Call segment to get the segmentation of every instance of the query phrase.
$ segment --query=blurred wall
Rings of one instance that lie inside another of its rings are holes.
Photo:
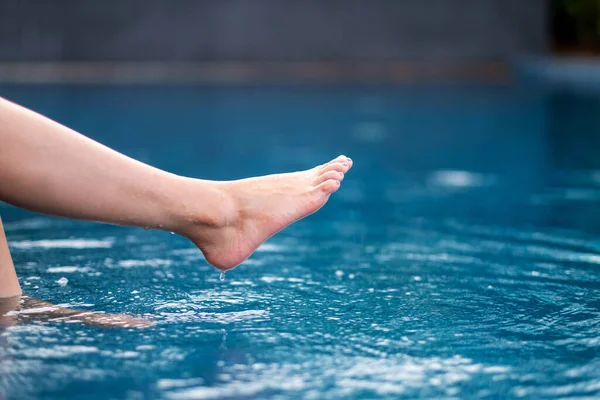
[[[66,60],[71,61],[131,61],[154,60],[203,61],[283,61],[306,60],[316,61],[449,60],[509,60],[525,54],[545,52],[547,46],[546,27],[547,5],[545,0],[0,0],[0,61]]]

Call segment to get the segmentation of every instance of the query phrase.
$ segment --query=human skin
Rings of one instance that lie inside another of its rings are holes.
[[[175,232],[190,239],[203,253],[208,262],[222,271],[232,269],[249,257],[260,244],[290,224],[317,211],[339,187],[345,175],[352,166],[352,159],[342,156],[308,170],[232,181],[209,181],[175,175],[134,160],[41,115],[0,97],[0,201],[33,211],[56,216]],[[3,230],[0,226],[0,297],[17,296],[21,293]]]
[[[13,297],[21,295],[21,290],[11,256],[9,250],[1,218],[0,219],[0,298],[7,297]]]

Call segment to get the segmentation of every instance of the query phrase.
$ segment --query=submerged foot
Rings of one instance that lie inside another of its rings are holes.
[[[266,240],[289,225],[319,210],[327,201],[332,193],[338,190],[346,172],[352,167],[352,160],[344,156],[340,156],[330,162],[305,171],[252,178],[235,181],[216,183],[224,195],[219,214],[210,224],[197,225],[183,234],[189,238],[200,248],[208,262],[220,270],[224,271],[234,268],[247,258]]]

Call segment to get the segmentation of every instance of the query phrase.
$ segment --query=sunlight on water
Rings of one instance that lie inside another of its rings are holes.
[[[58,382],[68,382],[73,372],[71,365],[93,359],[96,365],[107,365],[108,360],[120,360],[130,376],[146,374],[144,365],[166,371],[178,369],[177,365],[192,365],[212,353],[213,367],[184,378],[159,374],[153,389],[163,397],[173,399],[263,397],[273,393],[304,393],[305,397],[333,398],[350,397],[462,397],[467,392],[486,398],[500,382],[511,396],[568,396],[596,391],[597,361],[566,363],[560,358],[597,348],[600,316],[596,292],[598,256],[585,248],[597,248],[596,241],[547,231],[530,232],[452,222],[403,230],[402,240],[365,246],[360,242],[338,242],[339,249],[357,256],[343,267],[335,258],[328,262],[327,253],[304,253],[285,247],[285,233],[252,259],[262,264],[254,270],[252,264],[232,272],[232,278],[213,287],[210,269],[199,275],[194,265],[185,266],[186,251],[178,251],[167,264],[155,258],[134,260],[135,247],[123,252],[111,279],[118,283],[135,269],[136,279],[121,282],[118,288],[98,282],[99,293],[113,294],[91,296],[78,290],[90,268],[72,266],[32,267],[29,271],[45,282],[29,294],[52,299],[48,279],[60,273],[71,276],[57,280],[72,290],[63,294],[73,307],[81,299],[96,299],[103,310],[150,315],[157,325],[146,331],[105,331],[58,322],[16,326],[1,334],[11,342],[0,351],[7,362],[0,371],[0,383],[9,390],[16,384],[33,392],[37,386],[52,387]],[[111,380],[111,373],[100,368],[83,373],[91,383]],[[278,258],[269,259],[284,247],[291,261],[285,264],[285,270],[277,272]],[[53,372],[34,385],[33,378],[50,371],[44,360],[53,360]],[[564,378],[554,380],[534,371],[551,369]],[[537,355],[533,358],[520,358],[523,351]],[[137,247],[152,242],[141,237]],[[328,228],[315,221],[306,226]],[[21,311],[36,314],[44,309]],[[306,267],[316,261],[320,267]],[[44,330],[42,335],[28,328]],[[172,291],[175,279],[179,290]]]
[[[600,236],[600,177],[593,145],[591,158],[579,165],[585,154],[565,155],[560,131],[544,132],[558,125],[538,118],[560,115],[562,109],[546,112],[535,100],[505,93],[443,91],[452,100],[445,105],[434,90],[417,96],[408,88],[378,95],[374,89],[351,96],[332,90],[310,92],[263,104],[260,90],[247,97],[234,89],[220,94],[225,108],[195,89],[188,100],[202,105],[185,112],[166,103],[167,94],[131,98],[127,107],[115,109],[109,88],[105,94],[112,100],[81,115],[80,125],[93,133],[117,131],[106,139],[135,147],[156,162],[185,174],[213,179],[237,179],[250,174],[309,168],[344,151],[356,161],[341,188],[321,211],[274,236],[236,269],[225,274],[212,268],[194,245],[177,234],[37,217],[3,205],[2,215],[25,294],[45,302],[0,316],[0,397],[59,399],[201,399],[276,398],[289,399],[502,398],[597,398],[600,391]],[[168,139],[175,150],[165,153],[164,134],[153,127],[171,126],[172,119],[183,120],[181,140]],[[108,322],[137,317],[152,322],[146,329],[105,328]],[[61,307],[79,309],[88,321],[73,315],[49,315]],[[209,121],[210,138],[197,133]],[[233,120],[230,107],[239,107]]]
[[[21,241],[13,241],[9,244],[11,248],[26,250],[39,248],[44,249],[58,248],[67,249],[103,248],[108,248],[112,247],[114,240],[110,238],[108,239],[97,240],[83,239],[70,239],[48,240],[43,240],[31,241],[27,240]]]
[[[462,188],[473,187],[490,186],[494,184],[496,180],[494,176],[466,171],[456,171],[444,170],[442,171],[436,171],[430,174],[429,180],[429,184],[435,186],[445,187]]]

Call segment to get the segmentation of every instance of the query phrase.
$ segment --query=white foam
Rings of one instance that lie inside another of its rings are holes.
[[[402,355],[391,355],[381,352],[375,352],[373,357],[324,357],[317,356],[303,363],[282,363],[251,365],[239,364],[228,366],[224,363],[219,364],[220,370],[219,375],[224,382],[207,388],[203,383],[188,387],[186,380],[167,381],[160,388],[174,391],[165,394],[168,399],[196,399],[262,397],[273,391],[283,392],[281,397],[288,397],[308,389],[317,389],[312,393],[303,393],[303,398],[320,398],[319,386],[315,387],[313,382],[307,381],[302,371],[312,368],[316,369],[335,370],[335,384],[328,388],[330,398],[349,398],[364,395],[366,391],[373,397],[381,396],[394,397],[414,392],[426,386],[441,388],[447,393],[460,394],[460,390],[464,383],[481,373],[505,373],[510,371],[508,367],[498,366],[485,366],[458,355],[450,358],[419,358]],[[362,351],[373,350],[368,346],[359,346]],[[231,381],[233,375],[236,379]]]
[[[253,397],[266,390],[271,389],[294,391],[304,388],[306,385],[302,378],[290,376],[283,380],[270,380],[266,379],[256,382],[236,382],[220,387],[202,387],[200,386],[168,394],[168,398],[177,400],[194,399],[236,398]]]
[[[193,321],[210,322],[215,323],[226,324],[249,320],[269,318],[270,314],[269,310],[244,310],[246,311],[217,313],[211,312],[196,312],[192,311],[172,313],[161,313],[161,316],[168,321],[175,321],[179,322],[184,321],[188,322]]]
[[[111,248],[114,242],[113,237],[100,240],[86,239],[67,239],[45,240],[32,241],[28,240],[22,241],[14,241],[9,243],[10,247],[18,249],[34,249],[39,248],[48,249],[59,248],[66,249],[64,248],[76,249],[99,248]]]
[[[99,353],[99,348],[92,346],[79,346],[55,346],[51,348],[33,348],[25,350],[24,353],[25,356],[33,358],[40,358],[44,359],[49,358],[66,358],[78,354],[86,354]]]
[[[187,248],[183,249],[177,249],[172,251],[173,254],[178,255],[198,255],[200,252],[198,248]]]
[[[146,266],[152,267],[169,266],[172,264],[172,260],[156,259],[150,259],[148,260],[122,260],[118,262],[119,266],[124,268],[139,267],[148,267]]]
[[[56,281],[56,282],[59,286],[64,287],[69,283],[68,279],[64,277],[61,278]]]
[[[136,347],[137,352],[138,351],[148,351],[156,349],[154,345],[140,345]]]
[[[264,282],[269,283],[285,281],[285,278],[279,277],[268,276],[265,276],[260,278],[260,280]]]
[[[241,281],[233,281],[229,282],[230,285],[237,286],[254,286],[254,283],[251,281],[247,280],[243,280]]]
[[[600,255],[592,253],[586,253],[547,247],[534,245],[526,246],[526,253],[533,254],[533,255],[546,257],[554,261],[570,261],[581,262],[591,264],[600,264]],[[519,254],[523,251],[515,252],[517,254]]]
[[[61,266],[57,267],[52,267],[47,269],[47,272],[52,273],[72,273],[77,272],[86,273],[91,271],[91,268],[84,267],[70,266]]]
[[[262,265],[265,263],[261,260],[253,259],[246,259],[243,263],[242,261],[242,265]]]
[[[286,246],[279,245],[271,243],[264,243],[259,247],[257,248],[256,252],[282,252],[288,249]]]

